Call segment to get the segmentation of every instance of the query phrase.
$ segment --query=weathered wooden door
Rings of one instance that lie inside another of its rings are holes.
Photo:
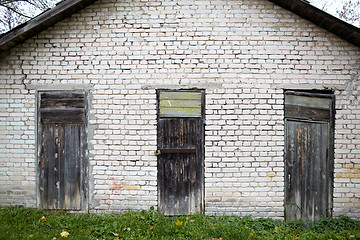
[[[158,157],[158,182],[159,210],[166,215],[179,215],[190,214],[203,211],[203,193],[204,129],[204,91],[158,91],[158,112],[157,139],[158,149],[157,153]]]
[[[333,95],[329,94],[318,94],[302,92],[296,92],[288,91],[285,95],[285,197],[286,220],[319,220],[322,216],[330,217],[332,213],[333,165],[333,124],[334,106]]]
[[[86,94],[82,92],[53,91],[55,92],[40,92],[39,97],[39,193],[40,207],[50,209],[70,209],[77,210],[86,208],[87,198],[87,150],[86,117]]]

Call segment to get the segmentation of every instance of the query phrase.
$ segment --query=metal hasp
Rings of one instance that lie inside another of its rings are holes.
[[[334,95],[330,93],[320,93],[293,91],[286,91],[285,94],[285,216],[286,220],[294,220],[311,221],[318,220],[322,217],[329,217],[332,215],[333,197],[333,173],[334,145]]]
[[[161,212],[166,215],[186,215],[203,211],[204,171],[204,91],[200,90],[157,90],[158,108],[157,141],[158,149],[157,153],[158,169],[158,207]]]

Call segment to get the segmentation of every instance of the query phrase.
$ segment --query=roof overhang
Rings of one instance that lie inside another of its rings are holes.
[[[4,52],[32,37],[51,26],[79,11],[98,0],[63,0],[53,8],[46,11],[36,17],[4,34],[0,35],[0,53]],[[353,44],[360,47],[360,29],[337,18],[311,5],[306,0],[268,0],[275,4],[290,11],[328,31]]]
[[[28,21],[5,33],[0,36],[0,53],[5,51],[19,44],[41,32],[49,27],[62,20],[68,17],[89,5],[93,3],[98,0],[66,0],[60,2],[54,7],[44,12]]]

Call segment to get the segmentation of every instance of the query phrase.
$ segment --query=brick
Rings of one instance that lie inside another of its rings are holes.
[[[206,90],[205,161],[205,194],[206,214],[230,214],[283,218],[284,184],[284,100],[282,85],[296,86],[310,85],[322,91],[325,87],[335,89],[336,99],[335,146],[334,214],[360,218],[354,195],[358,192],[360,181],[357,176],[360,153],[359,139],[360,129],[359,86],[350,82],[352,74],[358,71],[356,63],[359,57],[359,49],[324,31],[318,36],[319,28],[299,19],[294,20],[293,15],[283,11],[281,15],[273,13],[280,10],[269,2],[263,1],[255,6],[247,0],[241,4],[241,8],[226,1],[213,3],[177,1],[159,2],[128,2],[125,7],[114,0],[110,0],[104,9],[100,3],[93,3],[84,11],[74,14],[71,20],[82,24],[77,25],[59,24],[11,50],[0,63],[0,82],[0,181],[16,179],[11,186],[33,186],[28,192],[18,192],[19,199],[5,192],[10,188],[1,183],[0,199],[35,207],[35,166],[36,161],[35,128],[35,90],[26,90],[22,82],[25,73],[28,84],[48,86],[91,83],[89,109],[89,158],[91,173],[90,181],[94,180],[94,189],[90,192],[94,212],[119,211],[132,207],[136,209],[146,209],[157,204],[157,159],[154,153],[156,149],[156,89],[167,88],[201,88]],[[109,189],[111,178],[127,179],[127,189]],[[185,17],[175,21],[171,14],[175,6]],[[124,15],[116,13],[116,9],[126,10],[132,18],[124,25]],[[244,22],[251,15],[253,20],[246,29],[238,22]],[[131,14],[139,7],[151,15]],[[271,35],[272,25],[281,30],[278,36]],[[100,22],[93,19],[98,14],[107,18]],[[337,88],[333,85],[353,87],[350,91]],[[209,11],[206,6],[217,6]],[[111,12],[106,11],[107,7],[115,9]],[[264,13],[263,8],[274,10]],[[209,26],[208,22],[214,22],[215,26]],[[298,32],[307,32],[306,37]],[[223,14],[225,8],[229,14]]]

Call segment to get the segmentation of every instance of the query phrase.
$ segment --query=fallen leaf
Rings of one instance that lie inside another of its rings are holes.
[[[177,226],[181,226],[183,223],[183,221],[176,220],[178,221],[174,222]]]
[[[44,216],[43,216],[39,219],[42,221],[46,221],[48,219]]]
[[[70,232],[64,231],[60,233],[60,236],[63,237],[67,237],[71,234],[68,233]]]

